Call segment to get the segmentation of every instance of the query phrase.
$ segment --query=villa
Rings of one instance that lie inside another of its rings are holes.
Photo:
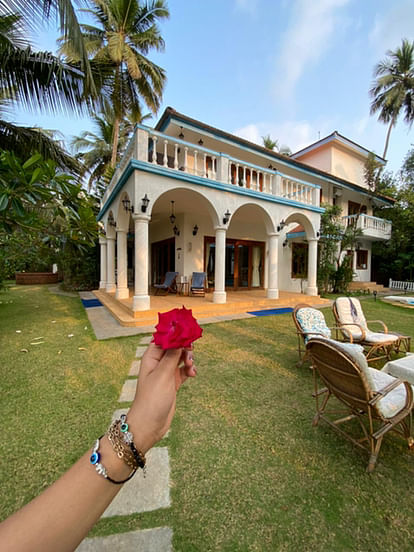
[[[178,282],[186,282],[193,272],[206,272],[208,289],[214,303],[226,303],[227,291],[262,290],[268,299],[278,299],[279,290],[317,295],[317,255],[320,227],[321,203],[334,203],[342,206],[344,226],[354,222],[361,228],[363,233],[355,252],[351,252],[356,279],[369,282],[371,271],[371,245],[373,241],[390,239],[391,225],[388,221],[371,216],[374,202],[391,203],[387,198],[371,192],[364,181],[363,170],[369,151],[335,132],[289,157],[277,153],[167,108],[155,128],[138,125],[125,153],[103,197],[98,217],[106,234],[100,239],[101,255],[100,289],[120,300],[128,298],[132,287],[132,311],[150,310],[150,289],[153,284],[162,282],[167,271],[179,272]],[[384,164],[384,159],[377,157],[377,161]]]

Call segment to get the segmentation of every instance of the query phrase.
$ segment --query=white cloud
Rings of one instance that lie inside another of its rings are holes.
[[[234,130],[233,134],[260,145],[263,145],[262,137],[269,134],[273,140],[277,139],[279,146],[288,146],[294,152],[303,148],[314,142],[325,135],[323,132],[320,137],[315,129],[308,121],[287,121],[280,124],[265,123],[263,122],[249,124],[241,128]]]
[[[292,96],[296,85],[305,70],[319,59],[329,47],[329,41],[335,36],[334,32],[340,23],[339,10],[351,1],[349,0],[302,0],[296,0],[292,12],[291,24],[284,33],[279,55],[277,61],[277,68],[274,83],[274,90],[277,97],[283,100]]]
[[[376,15],[373,28],[369,34],[369,39],[377,55],[380,59],[384,57],[388,49],[394,50],[401,45],[401,39],[406,38],[413,41],[414,3],[410,0],[401,0],[395,3],[390,2],[388,11],[380,16]]]

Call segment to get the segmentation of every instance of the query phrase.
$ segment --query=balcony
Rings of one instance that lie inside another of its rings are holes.
[[[357,228],[362,230],[363,236],[366,239],[372,241],[388,240],[391,238],[392,224],[390,221],[376,217],[363,214],[354,214],[356,215],[345,216],[341,218],[345,227],[352,225],[356,225]]]
[[[204,179],[225,185],[222,189],[229,190],[228,185],[244,191],[245,193],[264,194],[279,198],[283,202],[287,201],[319,208],[320,186],[308,182],[293,178],[278,171],[243,161],[222,153],[205,148],[156,131],[142,125],[137,125],[135,131],[106,191],[102,201],[104,205],[127,166],[130,160],[136,160],[154,166],[161,167],[167,172],[181,172],[187,175],[192,175],[200,184]],[[263,158],[263,164],[268,163],[268,159]]]

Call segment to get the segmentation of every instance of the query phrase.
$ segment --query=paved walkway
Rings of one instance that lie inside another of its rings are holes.
[[[168,447],[164,446],[152,448],[147,454],[146,478],[141,470],[128,482],[124,485],[118,494],[102,515],[102,518],[109,518],[115,516],[123,516],[171,507],[170,490],[170,469]],[[173,552],[172,544],[173,530],[168,527],[159,527],[157,528],[116,534],[104,537],[86,538],[77,549],[77,552],[135,552],[139,550],[147,552]],[[136,359],[132,362],[128,377],[125,382],[118,401],[124,405],[113,413],[112,420],[117,419],[122,414],[127,412],[130,404],[134,398],[139,370],[140,360],[146,349],[146,345],[150,342],[152,336],[146,336],[141,339],[136,351]]]

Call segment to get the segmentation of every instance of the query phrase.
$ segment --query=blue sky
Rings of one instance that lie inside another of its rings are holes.
[[[295,151],[329,134],[335,130],[382,156],[387,127],[369,115],[370,99],[368,93],[373,77],[373,68],[389,49],[399,47],[402,38],[414,39],[414,0],[285,0],[169,0],[170,19],[160,24],[166,45],[164,53],[153,53],[149,57],[166,69],[168,80],[164,94],[164,101],[157,117],[148,124],[154,124],[167,105],[196,119],[259,143],[263,135],[269,134]],[[60,117],[17,112],[13,118],[21,123],[58,129],[68,138],[92,127],[89,121],[72,116]],[[414,143],[414,134],[401,119],[393,131],[388,154],[388,168],[394,171],[399,169],[408,150]],[[39,48],[54,50],[55,29],[48,29],[34,41]]]

